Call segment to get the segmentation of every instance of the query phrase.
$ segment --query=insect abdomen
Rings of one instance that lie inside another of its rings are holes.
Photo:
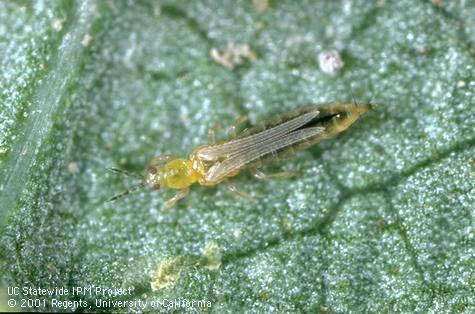
[[[293,112],[287,113],[266,121],[257,126],[249,129],[238,137],[243,137],[258,133],[275,126],[290,120],[305,113],[318,110],[319,114],[313,119],[304,125],[293,131],[294,132],[300,130],[311,128],[320,127],[324,128],[324,131],[311,137],[298,142],[260,157],[247,165],[246,168],[258,167],[270,162],[278,161],[285,157],[293,154],[299,151],[310,147],[322,141],[333,137],[347,129],[365,112],[370,109],[371,105],[333,104],[328,105],[305,107]]]

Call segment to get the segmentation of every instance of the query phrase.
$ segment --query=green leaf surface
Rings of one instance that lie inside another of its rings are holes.
[[[3,287],[77,287],[132,288],[130,296],[56,295],[56,300],[89,302],[79,311],[111,311],[94,303],[97,299],[147,302],[146,311],[168,310],[150,305],[156,300],[207,300],[212,307],[181,307],[184,311],[237,312],[397,312],[470,313],[475,311],[475,77],[475,1],[442,1],[76,1],[0,1],[0,174],[1,278]],[[300,177],[263,182],[243,173],[232,182],[255,198],[255,202],[235,197],[223,187],[193,187],[191,194],[166,213],[158,211],[172,191],[141,191],[111,204],[103,201],[133,183],[106,171],[111,166],[140,172],[152,157],[166,152],[185,157],[194,147],[207,141],[207,129],[217,124],[229,125],[239,116],[248,114],[252,123],[309,104],[352,101],[353,97],[359,102],[373,102],[377,105],[348,131],[267,169],[301,172]],[[217,62],[210,50],[224,51],[229,43],[247,44],[256,56],[230,69]],[[319,53],[332,49],[338,50],[345,65],[332,76],[319,68]],[[115,307],[114,311],[143,311],[137,304]],[[0,311],[13,309],[0,304]]]

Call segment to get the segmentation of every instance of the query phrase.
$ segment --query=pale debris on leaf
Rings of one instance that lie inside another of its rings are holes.
[[[172,258],[163,260],[158,266],[158,267],[154,274],[152,275],[151,286],[152,291],[155,291],[172,286],[177,282],[180,277],[182,268],[182,258],[180,256]]]
[[[210,54],[213,60],[227,68],[231,70],[237,65],[239,65],[245,62],[245,59],[252,61],[256,60],[256,56],[254,52],[248,44],[237,44],[230,42],[223,53],[219,52],[216,48],[211,48]]]
[[[160,16],[161,14],[161,6],[159,1],[156,1],[153,5],[153,12],[154,16]]]
[[[79,173],[79,168],[78,163],[74,162],[70,162],[69,164],[68,162],[67,169],[68,167],[68,172],[72,174],[76,174]]]
[[[52,23],[52,28],[56,31],[58,32],[62,30],[64,23],[65,20],[63,19],[54,19]]]
[[[344,65],[344,64],[338,51],[337,51],[333,49],[331,50],[326,50],[321,52],[318,57],[319,61],[319,65],[322,71],[328,74],[332,75],[339,71]]]
[[[268,7],[269,5],[269,1],[267,0],[253,0],[253,5],[256,11],[260,13],[261,12],[265,11]]]
[[[92,40],[92,36],[88,33],[86,33],[83,38],[81,42],[81,44],[82,46],[87,47],[91,41]]]
[[[219,268],[221,264],[222,255],[220,251],[219,246],[214,242],[210,242],[212,243],[207,244],[204,250],[203,255],[204,263],[204,267],[210,270],[215,270]]]

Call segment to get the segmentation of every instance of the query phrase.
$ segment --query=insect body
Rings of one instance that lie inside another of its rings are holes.
[[[147,186],[154,190],[165,188],[178,189],[177,193],[163,205],[162,209],[170,208],[180,199],[188,194],[190,186],[195,183],[205,186],[211,186],[226,181],[230,190],[242,196],[247,196],[228,183],[228,178],[238,175],[242,169],[250,169],[256,177],[263,179],[277,177],[285,177],[292,174],[286,173],[267,175],[257,169],[267,162],[308,147],[321,141],[332,137],[348,128],[362,115],[371,108],[371,105],[341,104],[328,104],[326,105],[305,107],[295,111],[275,117],[243,132],[234,138],[223,142],[197,146],[186,160],[169,155],[158,156],[151,160],[144,176],[116,169],[112,171],[142,179],[141,183],[135,187],[109,200],[114,200],[127,194],[139,187]],[[236,126],[232,126],[229,130],[234,130]]]

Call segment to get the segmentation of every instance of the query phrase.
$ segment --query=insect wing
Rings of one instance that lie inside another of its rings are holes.
[[[288,121],[266,130],[253,135],[227,142],[222,144],[204,147],[196,153],[202,160],[216,160],[219,158],[227,158],[236,154],[242,154],[243,150],[251,150],[256,147],[259,146],[268,139],[276,139],[295,130],[309,122],[313,119],[318,116],[319,112],[318,110],[313,110],[315,111],[308,112]]]
[[[323,134],[325,129],[321,127],[311,127],[297,130],[287,134],[260,138],[258,140],[247,146],[243,146],[240,151],[236,151],[230,156],[222,161],[215,164],[209,169],[206,175],[206,180],[211,181],[218,181],[222,179],[232,172],[261,157],[279,150],[304,141],[319,134]]]

